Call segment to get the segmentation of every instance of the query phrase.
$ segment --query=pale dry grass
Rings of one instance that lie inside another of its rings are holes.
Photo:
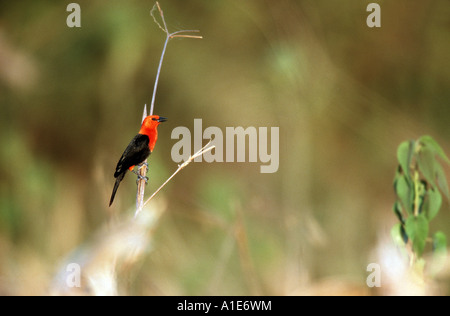
[[[129,269],[151,249],[152,237],[157,226],[161,215],[165,212],[167,205],[165,201],[161,199],[145,207],[136,219],[130,212],[120,217],[116,222],[101,228],[92,241],[77,247],[62,263],[51,285],[49,293],[53,295],[125,295],[127,290],[121,291],[118,287],[118,279],[123,271]],[[69,287],[67,281],[73,271],[67,271],[67,266],[72,263],[77,263],[81,269],[81,287]]]

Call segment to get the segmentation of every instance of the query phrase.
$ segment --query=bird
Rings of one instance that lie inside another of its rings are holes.
[[[115,182],[109,204],[110,207],[113,202],[120,183],[128,170],[133,171],[134,167],[143,163],[152,152],[155,146],[158,136],[157,126],[161,123],[167,121],[167,118],[156,115],[148,115],[143,121],[140,130],[137,135],[133,138],[124,151],[117,164],[114,175]]]

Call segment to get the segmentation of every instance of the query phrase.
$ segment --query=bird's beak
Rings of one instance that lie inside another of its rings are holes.
[[[162,122],[168,121],[167,120],[167,118],[163,117],[159,117],[159,119],[157,121],[161,123]]]

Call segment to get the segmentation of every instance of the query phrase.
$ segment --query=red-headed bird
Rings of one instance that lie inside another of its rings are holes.
[[[152,153],[158,137],[157,127],[162,122],[164,122],[168,119],[157,115],[152,115],[145,118],[142,124],[139,132],[131,141],[123,153],[117,164],[114,176],[116,179],[110,200],[109,207],[112,204],[117,190],[127,171],[128,170],[132,171],[135,166],[141,164]]]

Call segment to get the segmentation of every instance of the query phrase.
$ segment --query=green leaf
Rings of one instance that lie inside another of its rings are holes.
[[[446,253],[447,251],[447,243],[446,236],[443,232],[439,231],[433,235],[433,252],[438,253]]]
[[[421,215],[415,217],[411,216],[406,220],[405,225],[405,229],[406,233],[412,242],[414,251],[418,257],[421,257],[424,251],[426,243],[426,239],[428,235],[429,225],[428,221],[425,216]]]
[[[399,223],[398,223],[394,225],[391,230],[391,237],[394,243],[398,246],[404,247],[406,243],[403,235],[402,229],[402,225]]]
[[[413,188],[408,184],[412,182],[407,181],[405,175],[399,175],[396,180],[394,184],[394,188],[399,200],[408,214],[412,215],[413,213]]]
[[[433,277],[438,273],[445,267],[447,259],[447,244],[446,235],[439,231],[434,234],[432,239],[433,241],[433,259],[429,267],[430,273]]]
[[[431,136],[427,135],[426,136],[422,136],[419,140],[419,142],[430,149],[441,158],[448,163],[450,163],[450,160],[446,155],[442,148]]]
[[[394,212],[397,217],[402,224],[404,223],[403,212],[402,213],[402,208],[399,202],[397,200],[394,204],[393,209]]]
[[[427,218],[430,222],[438,213],[442,204],[442,197],[438,189],[430,188],[432,189],[428,190],[425,205],[425,213],[427,217]]]
[[[411,178],[410,171],[410,166],[413,154],[414,142],[413,140],[409,141],[406,141],[400,144],[397,150],[397,158],[400,165],[402,169],[408,180],[412,179]]]
[[[437,180],[438,182],[439,187],[444,194],[446,195],[447,199],[450,199],[450,196],[449,189],[447,181],[444,170],[440,164],[437,164],[436,169]]]
[[[435,179],[436,177],[436,165],[440,164],[436,161],[434,153],[430,148],[426,147],[422,147],[419,152],[417,159],[418,165],[420,170],[426,179],[431,185],[435,187],[436,185]]]

